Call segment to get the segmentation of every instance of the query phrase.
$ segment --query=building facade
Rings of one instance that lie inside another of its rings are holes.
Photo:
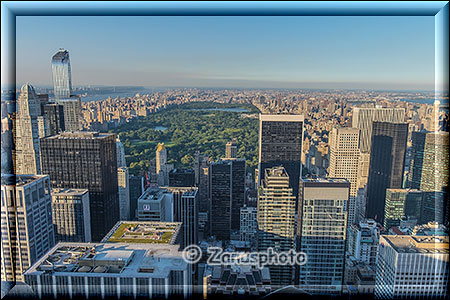
[[[131,220],[130,212],[131,208],[130,207],[130,195],[129,172],[127,167],[121,167],[117,168],[118,186],[119,208],[120,220]]]
[[[434,298],[432,299],[441,298],[443,299],[448,297],[449,262],[449,243],[448,236],[435,236],[431,237],[427,236],[389,235],[381,235],[380,240],[375,286],[375,297],[381,299]]]
[[[119,208],[117,171],[116,138],[114,134],[101,133],[95,132],[65,132],[58,135],[41,139],[41,148],[42,154],[43,172],[49,175],[52,187],[55,188],[75,188],[88,189],[89,193],[91,220],[91,236],[93,241],[99,241],[119,219]]]
[[[369,108],[353,107],[352,123],[352,127],[360,129],[360,148],[361,152],[366,153],[371,151],[372,135],[373,126],[373,122],[388,122],[399,123],[404,121],[405,115],[405,108],[383,108],[381,107]]]
[[[53,79],[54,95],[56,100],[63,99],[68,99],[72,94],[72,81],[70,60],[68,50],[60,49],[52,58],[52,73]]]
[[[268,115],[260,114],[259,135],[259,160],[258,173],[261,177],[258,181],[258,186],[260,185],[260,181],[264,179],[265,169],[274,167],[283,166],[288,174],[290,181],[290,185],[293,189],[293,194],[297,199],[299,188],[299,181],[301,177],[301,171],[302,165],[301,161],[303,137],[303,125],[304,119],[303,115]]]
[[[49,177],[46,175],[8,175],[2,174],[1,183],[1,281],[16,282],[25,280],[22,273],[53,247],[55,242],[52,218],[51,195]]]
[[[52,218],[55,229],[55,238],[57,242],[91,242],[91,228],[89,194],[88,189],[52,189]]]
[[[265,168],[265,175],[258,192],[257,222],[258,230],[258,251],[266,251],[271,247],[277,252],[289,251],[294,248],[295,204],[295,197],[293,193],[293,189],[290,185],[289,175],[283,167]],[[289,265],[269,265],[270,274],[273,285],[279,287],[293,284],[293,266]]]
[[[359,158],[360,154],[359,145],[359,129],[350,127],[344,128],[343,127],[339,128],[334,127],[331,132],[330,137],[330,156],[329,177],[334,178],[346,178],[350,183],[350,197],[348,207],[348,224],[353,224],[356,220],[356,204],[358,177]]]
[[[370,159],[370,165],[367,192],[367,198],[366,217],[373,219],[378,222],[383,223],[384,219],[385,201],[387,188],[403,188],[403,182],[404,168],[408,130],[408,123],[373,122],[372,131],[372,141]]]
[[[299,250],[307,255],[307,263],[298,267],[298,286],[308,292],[319,294],[339,294],[342,290],[342,286],[344,274],[345,246],[347,227],[347,208],[350,190],[350,183],[345,179],[330,179],[302,179],[301,184],[300,197],[301,201],[298,208],[297,233],[297,246]]]
[[[257,240],[257,231],[258,227],[257,218],[257,207],[249,207],[245,206],[240,209],[240,241],[246,241],[252,243]]]
[[[38,119],[41,115],[40,102],[33,87],[28,84],[26,84],[21,87],[20,94],[17,101],[18,107],[18,111],[15,123],[15,133],[14,140],[16,152],[14,163],[16,174],[41,174],[41,165],[39,123]]]

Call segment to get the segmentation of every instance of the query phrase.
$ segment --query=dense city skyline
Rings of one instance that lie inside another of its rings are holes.
[[[429,17],[199,17],[37,17],[17,17],[16,39],[17,47],[17,83],[32,82],[36,85],[51,85],[51,70],[48,66],[48,57],[62,46],[72,53],[71,60],[76,66],[73,72],[73,85],[135,85],[161,87],[176,87],[283,88],[320,88],[398,90],[434,90],[434,19]],[[33,55],[29,55],[29,48],[33,48]]]

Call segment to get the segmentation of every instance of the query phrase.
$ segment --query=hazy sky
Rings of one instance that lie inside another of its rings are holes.
[[[61,47],[70,51],[73,85],[129,85],[156,86],[310,88],[412,89],[434,90],[434,17],[208,17],[74,17],[70,16],[52,17],[21,16],[16,18],[17,78],[18,83],[30,82],[35,85],[51,85],[51,57]]]

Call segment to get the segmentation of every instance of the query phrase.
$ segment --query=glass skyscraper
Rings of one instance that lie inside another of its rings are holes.
[[[65,99],[69,99],[72,92],[72,87],[71,68],[69,56],[69,52],[61,48],[52,58],[52,71],[54,91],[54,95],[56,100]]]

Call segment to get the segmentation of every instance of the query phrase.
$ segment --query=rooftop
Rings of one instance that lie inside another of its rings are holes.
[[[163,278],[168,276],[171,270],[182,270],[186,269],[187,265],[178,249],[178,245],[157,244],[95,243],[60,243],[53,247],[49,252],[26,271],[27,276],[31,274],[36,275],[44,273],[48,274],[78,276],[82,277],[86,276],[117,277],[115,276],[128,277],[150,277]]]
[[[260,121],[269,121],[288,122],[302,122],[304,121],[304,117],[303,115],[291,114],[260,114],[259,117]]]
[[[115,135],[112,133],[103,133],[97,132],[77,131],[66,131],[56,135],[44,138],[45,139],[100,139]]]
[[[82,189],[64,188],[55,188],[51,190],[51,195],[54,196],[81,196],[89,192],[88,189]]]
[[[343,178],[306,178],[301,180],[304,182],[307,183],[349,183],[349,181],[347,179]]]
[[[422,236],[400,235],[382,235],[382,240],[380,243],[380,245],[384,246],[383,239],[398,253],[411,253],[434,254],[449,254],[449,236]]]
[[[2,174],[1,177],[1,184],[4,185],[13,185],[17,187],[23,186],[29,183],[34,181],[38,181],[38,180],[46,177],[49,175],[26,175],[6,174]]]
[[[155,222],[133,221],[119,221],[102,240],[103,243],[134,243],[157,244],[164,244],[175,245],[182,223],[178,222]]]

